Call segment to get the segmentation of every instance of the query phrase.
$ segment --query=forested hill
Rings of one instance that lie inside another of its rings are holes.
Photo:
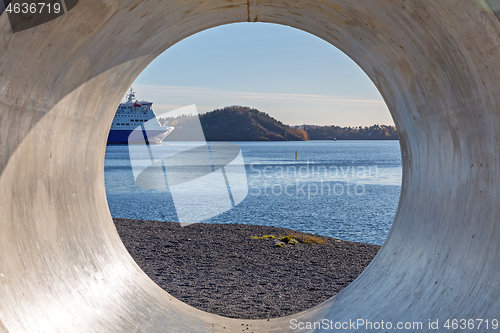
[[[294,141],[317,140],[398,140],[398,135],[395,126],[375,125],[368,127],[319,126],[313,125],[292,126],[286,125],[265,113],[253,108],[238,106],[230,106],[200,115],[199,119],[205,136],[206,141]],[[175,130],[168,136],[167,141],[184,141],[203,140],[203,138],[194,138],[192,134],[200,132],[197,120],[194,116],[184,115],[179,117],[160,119],[163,124],[174,126]]]
[[[310,140],[388,140],[398,140],[398,135],[395,126],[379,125],[375,125],[368,127],[350,127],[328,126],[303,125],[298,127],[306,131]]]
[[[302,129],[286,125],[265,113],[253,108],[238,106],[230,106],[200,115],[200,122],[207,141],[302,141],[307,140],[307,134]],[[192,133],[194,117],[190,116],[184,116],[174,119],[170,118],[166,118],[167,123],[176,128],[169,136],[167,140],[189,140],[189,134]]]

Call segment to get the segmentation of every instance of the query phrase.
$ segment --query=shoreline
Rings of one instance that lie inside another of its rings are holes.
[[[277,247],[273,238],[251,239],[265,235],[283,236],[292,233],[303,236],[312,235],[284,228],[252,225],[228,224],[210,224],[196,223],[181,228],[180,223],[113,218],[117,230],[126,248],[139,266],[160,287],[179,300],[201,310],[226,317],[242,319],[267,319],[295,314],[319,304],[336,295],[359,276],[380,249],[378,245],[350,242],[322,236],[315,236],[325,241],[325,244],[286,244],[282,247]]]

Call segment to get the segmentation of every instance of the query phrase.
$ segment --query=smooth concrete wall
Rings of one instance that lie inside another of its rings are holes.
[[[251,325],[249,332],[284,332],[290,329],[290,320],[311,321],[325,319],[341,322],[359,319],[390,322],[422,321],[426,330],[428,320],[463,319],[498,319],[500,312],[500,166],[499,141],[500,23],[485,0],[295,0],[285,1],[209,0],[197,1],[83,0],[66,15],[38,27],[13,34],[5,12],[0,20],[0,332],[237,332]],[[284,24],[313,33],[341,49],[362,67],[382,93],[399,129],[403,161],[403,183],[399,208],[391,231],[381,251],[361,276],[335,298],[298,315],[266,321],[235,320],[204,313],[179,302],[153,283],[132,260],[118,236],[107,207],[103,176],[106,138],[117,105],[131,83],[151,61],[170,46],[199,31],[224,24],[250,21]]]

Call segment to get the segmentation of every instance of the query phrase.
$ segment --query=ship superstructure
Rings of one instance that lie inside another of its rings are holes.
[[[118,144],[141,143],[147,142],[151,144],[160,144],[174,129],[174,127],[166,126],[161,125],[152,109],[152,102],[146,101],[139,101],[135,99],[135,93],[131,87],[125,103],[120,103],[112,123],[109,134],[107,144]],[[134,132],[132,136],[130,134]],[[142,129],[142,131],[137,130]]]

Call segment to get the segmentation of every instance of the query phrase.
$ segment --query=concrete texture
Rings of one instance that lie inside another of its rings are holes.
[[[403,183],[399,209],[385,245],[364,273],[338,296],[295,317],[300,321],[328,319],[341,322],[363,318],[375,322],[422,321],[426,329],[428,320],[465,319],[497,319],[500,313],[500,165],[499,142],[500,22],[485,0],[288,0],[224,0],[143,1],[135,0],[82,0],[71,12],[46,24],[13,35],[5,12],[0,20],[0,332],[241,332],[287,332],[291,318],[262,321],[233,320],[207,314],[177,301],[153,283],[134,263],[119,238],[106,205],[103,170],[106,139],[116,107],[132,81],[156,56],[180,40],[202,30],[227,23],[249,21],[270,22],[292,26],[313,33],[343,50],[363,68],[380,90],[400,131],[403,162]]]

